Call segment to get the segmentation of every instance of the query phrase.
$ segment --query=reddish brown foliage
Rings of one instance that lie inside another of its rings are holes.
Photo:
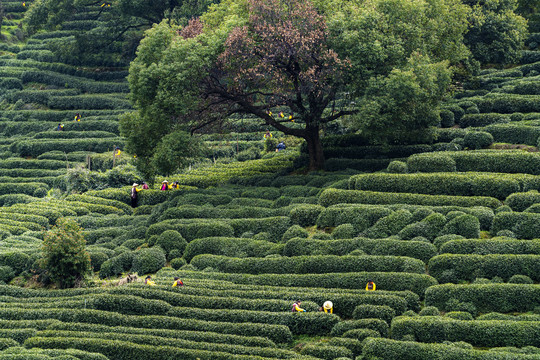
[[[179,35],[185,39],[191,38],[195,37],[203,32],[203,25],[199,18],[190,19],[187,26],[180,30]]]

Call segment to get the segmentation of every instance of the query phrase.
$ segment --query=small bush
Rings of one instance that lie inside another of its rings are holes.
[[[11,267],[7,266],[3,265],[5,266],[0,266],[0,281],[7,283],[12,280],[15,276],[15,273]]]
[[[342,337],[347,338],[353,338],[362,341],[367,338],[370,337],[379,337],[381,336],[379,332],[375,330],[367,329],[353,329],[347,331],[343,333]]]
[[[282,242],[286,242],[291,239],[296,237],[301,238],[307,238],[309,235],[308,231],[298,225],[293,225],[284,233],[282,238]]]
[[[420,316],[439,316],[440,314],[439,310],[436,307],[432,306],[427,306],[423,308],[419,313]]]
[[[409,173],[420,172],[456,172],[456,161],[450,157],[443,155],[425,157],[417,156],[413,155],[407,159],[407,165]]]
[[[441,125],[441,127],[445,128],[449,128],[455,125],[455,118],[454,113],[450,110],[444,109],[440,111]]]
[[[464,140],[464,145],[470,149],[474,149],[473,150],[486,148],[494,142],[494,138],[490,133],[486,132],[475,132],[471,131],[466,134]]]
[[[508,196],[505,201],[505,205],[508,205],[513,211],[517,211],[521,212],[524,211],[532,205],[540,203],[540,193],[537,191],[531,191],[525,192],[515,193]]]
[[[324,209],[324,207],[317,205],[311,205],[305,204],[303,205],[297,205],[290,211],[289,215],[293,223],[302,226],[300,227],[305,227],[315,225],[317,219],[319,215]]]
[[[532,284],[534,283],[532,279],[530,277],[523,275],[513,275],[508,281],[508,283],[521,284]]]
[[[346,223],[347,224],[342,224],[337,226],[333,231],[331,235],[333,239],[352,239],[356,235],[354,227],[352,224]]]
[[[158,238],[155,243],[155,246],[160,246],[165,252],[168,257],[173,250],[178,250],[182,254],[187,246],[187,242],[180,234],[180,233],[174,230],[167,230],[158,236]]]
[[[471,313],[463,311],[450,311],[445,314],[445,317],[451,318],[457,320],[466,320],[471,321],[469,320],[474,320],[474,318]]]
[[[318,358],[327,360],[331,360],[342,357],[349,358],[353,358],[353,354],[351,350],[341,346],[334,346],[323,344],[311,344],[304,346],[300,352],[303,355],[309,355]]]
[[[356,307],[353,313],[353,319],[364,319],[371,318],[380,319],[386,321],[389,325],[391,321],[396,315],[395,310],[388,306],[382,305],[369,305],[361,305]]]
[[[390,173],[407,173],[408,170],[407,165],[405,162],[401,161],[391,161],[387,168],[387,172]]]
[[[90,260],[93,271],[98,272],[99,272],[103,263],[109,259],[109,257],[103,252],[91,252],[90,255]]]
[[[186,264],[186,261],[182,258],[175,258],[170,261],[170,263],[171,267],[176,270],[180,269],[180,268]]]
[[[446,235],[451,234],[460,235],[466,238],[480,238],[480,224],[478,219],[472,215],[462,215],[454,218],[447,223],[441,231],[439,235]]]
[[[155,272],[165,266],[166,260],[165,254],[163,250],[159,247],[154,247],[152,248],[148,248],[142,249],[136,252],[133,260],[132,271],[142,275]]]

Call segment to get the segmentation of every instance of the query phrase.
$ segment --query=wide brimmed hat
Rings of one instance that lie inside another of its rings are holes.
[[[134,182],[132,186],[135,186],[133,187],[138,186],[140,185],[136,183],[135,183]]]
[[[162,183],[169,183],[167,182],[169,181],[166,180],[162,181]]]

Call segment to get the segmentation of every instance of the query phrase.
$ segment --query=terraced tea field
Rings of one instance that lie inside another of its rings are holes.
[[[415,359],[540,359],[540,117],[540,66],[535,49],[525,50],[521,65],[505,70],[485,70],[443,105],[436,144],[374,146],[358,135],[341,136],[327,128],[323,141],[328,171],[305,174],[300,170],[306,163],[306,148],[297,140],[274,131],[272,143],[263,141],[265,127],[238,117],[222,132],[201,135],[208,149],[206,160],[179,174],[157,177],[154,187],[140,192],[137,208],[130,207],[131,183],[144,181],[133,166],[134,156],[123,151],[125,141],[119,131],[119,116],[133,110],[128,98],[127,67],[120,62],[84,65],[56,57],[53,44],[72,40],[79,32],[94,29],[99,5],[93,11],[77,13],[58,30],[38,33],[25,42],[0,43],[0,317],[0,359],[114,360],[119,359]],[[35,284],[44,235],[61,217],[75,220],[83,227],[94,275],[91,283],[82,288],[61,290],[20,287],[20,283]],[[1,33],[16,38],[18,24],[31,2],[3,2],[8,16]],[[118,286],[118,279],[137,272],[140,281],[150,273],[157,286],[144,285],[141,281]],[[159,191],[158,184],[165,179],[181,183],[178,190]],[[288,149],[277,153],[273,151],[276,139],[287,139]],[[325,301],[333,302],[332,314],[320,310]],[[299,300],[305,312],[291,312],[293,302]],[[184,287],[172,287],[174,276],[182,279]],[[369,279],[376,284],[375,292],[365,289]]]

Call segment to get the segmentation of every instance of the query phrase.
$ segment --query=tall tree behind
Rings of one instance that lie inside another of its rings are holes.
[[[131,64],[129,80],[134,104],[139,111],[137,116],[126,117],[120,125],[130,144],[137,146],[130,138],[144,142],[148,158],[162,136],[172,130],[182,128],[197,131],[222,121],[234,113],[249,114],[251,121],[262,122],[285,133],[305,139],[310,157],[310,169],[321,169],[325,165],[319,135],[322,126],[343,116],[358,113],[358,108],[351,106],[351,100],[363,97],[371,77],[388,75],[393,68],[405,66],[413,53],[420,52],[432,56],[434,61],[449,59],[454,62],[469,55],[461,42],[466,26],[466,7],[453,0],[434,0],[433,4],[421,1],[384,0],[356,1],[336,0],[314,5],[311,1],[289,0],[226,0],[181,31],[163,23],[149,31],[139,47],[136,60]],[[137,130],[141,124],[146,128],[144,132]],[[277,115],[282,110],[285,116]]]

